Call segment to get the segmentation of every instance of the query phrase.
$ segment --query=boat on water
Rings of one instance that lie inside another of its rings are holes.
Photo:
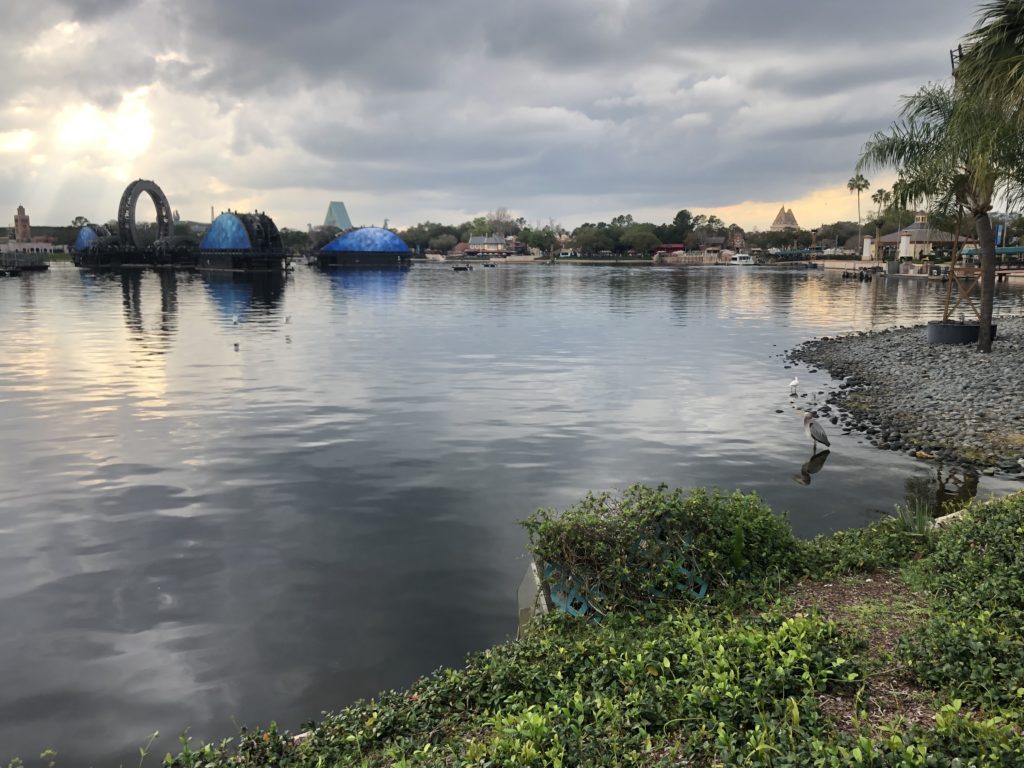
[[[751,254],[741,253],[737,253],[732,256],[729,264],[740,266],[754,266],[754,258]]]

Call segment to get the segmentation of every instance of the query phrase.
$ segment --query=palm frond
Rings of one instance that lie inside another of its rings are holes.
[[[990,0],[980,6],[979,20],[974,30],[965,37],[963,44],[963,53],[957,69],[958,84],[967,90],[997,101],[1019,105],[1024,97],[1024,0]],[[1017,109],[1017,118],[1022,115]]]

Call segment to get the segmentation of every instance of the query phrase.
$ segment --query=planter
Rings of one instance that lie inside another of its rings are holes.
[[[950,321],[932,321],[927,324],[927,335],[928,343],[933,345],[940,344],[966,344],[977,343],[979,335],[979,323],[965,323]],[[992,338],[995,339],[997,326],[992,324]]]

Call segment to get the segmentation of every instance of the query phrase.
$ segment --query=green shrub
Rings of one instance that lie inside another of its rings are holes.
[[[530,549],[539,560],[557,567],[561,575],[570,575],[586,594],[599,595],[602,611],[642,608],[662,598],[682,599],[688,596],[687,579],[700,580],[711,586],[730,586],[746,580],[759,581],[773,574],[792,572],[799,561],[800,549],[787,523],[773,513],[755,494],[725,493],[715,490],[671,490],[634,485],[618,496],[610,494],[588,495],[583,501],[561,513],[551,509],[540,509],[524,522],[530,538]]]
[[[912,514],[901,513],[894,517],[887,517],[867,527],[840,531],[827,536],[820,536],[805,544],[805,561],[811,574],[820,576],[873,571],[896,568],[928,554],[935,545],[936,536],[934,532],[922,528],[917,517]]]
[[[1024,493],[1000,500],[968,507],[960,521],[943,529],[933,554],[920,564],[919,572],[926,587],[942,597],[942,602],[950,611],[965,612],[980,609],[990,610],[997,615],[1024,610],[1024,531]]]
[[[905,641],[904,649],[914,671],[925,684],[949,690],[976,706],[1024,711],[1024,493],[1012,497],[969,508],[962,520],[942,530],[934,552],[915,566],[913,576],[934,595],[934,614],[921,631]]]

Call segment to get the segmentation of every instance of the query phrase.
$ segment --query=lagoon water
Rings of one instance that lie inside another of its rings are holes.
[[[796,372],[810,401],[830,377],[785,365],[783,351],[808,337],[932,320],[941,308],[944,286],[916,280],[842,281],[837,274],[734,268],[502,267],[465,273],[423,264],[405,272],[295,272],[280,280],[166,274],[96,275],[57,265],[48,273],[0,280],[0,763],[55,747],[59,765],[126,765],[157,728],[156,757],[171,749],[185,727],[198,739],[232,735],[238,724],[277,722],[288,729],[384,688],[396,687],[515,634],[517,585],[526,568],[525,537],[517,522],[539,506],[566,507],[590,489],[616,489],[636,481],[756,490],[804,536],[870,522],[908,500],[1007,492],[1020,484],[970,477],[877,449],[832,426],[832,452],[808,485],[799,470],[812,451],[786,386]],[[1024,313],[1024,290],[1000,286],[997,313]]]

